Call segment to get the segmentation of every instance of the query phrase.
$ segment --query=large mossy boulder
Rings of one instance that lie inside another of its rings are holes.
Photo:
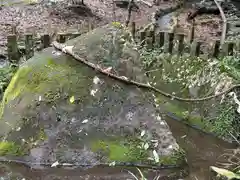
[[[11,81],[4,95],[1,109],[0,132],[0,156],[19,156],[25,160],[36,163],[52,163],[56,161],[67,163],[74,163],[93,166],[104,163],[119,162],[155,163],[176,164],[179,160],[177,152],[179,148],[167,125],[154,105],[153,95],[149,92],[132,85],[124,84],[93,70],[71,57],[51,47],[37,54],[21,66]],[[143,82],[148,82],[141,70],[140,56],[131,42],[131,37],[125,29],[114,25],[105,26],[78,37],[66,43],[69,46],[73,46],[73,51],[83,58],[103,68],[112,67],[115,74]]]

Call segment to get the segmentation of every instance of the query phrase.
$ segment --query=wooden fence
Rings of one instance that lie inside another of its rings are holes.
[[[221,46],[220,40],[217,40],[210,45],[204,42],[192,39],[190,39],[183,34],[180,34],[168,32],[160,32],[156,34],[155,35],[154,31],[151,31],[147,32],[140,32],[140,39],[143,45],[147,46],[146,47],[151,49],[156,48],[162,48],[165,50],[162,52],[173,54],[178,53],[176,54],[181,55],[184,53],[190,53],[191,56],[200,56],[202,52],[201,51],[201,46],[203,46],[207,45],[211,49],[207,52],[203,52],[210,58],[217,58],[221,56],[231,56],[235,54],[233,53],[237,53],[240,52],[240,42],[229,42],[225,41],[223,45]],[[187,49],[184,47],[189,47],[189,50],[185,51]]]
[[[32,57],[34,55],[34,51],[37,49],[38,51],[51,46],[51,38],[49,34],[43,34],[40,39],[38,39],[34,38],[33,34],[25,34],[24,37],[24,46],[19,45],[17,38],[18,37],[14,34],[10,34],[12,35],[8,35],[7,40],[7,48],[8,58],[10,61],[14,61],[18,62],[20,60],[21,56],[25,55],[26,59],[28,59]],[[57,36],[57,40],[59,43],[63,43],[67,40],[65,39],[71,39],[76,37],[82,34],[82,33],[77,32],[75,33],[58,33]]]
[[[194,40],[194,24],[189,32],[189,36],[187,38],[185,34],[180,34],[169,32],[142,31],[136,31],[136,27],[134,22],[132,22],[131,27],[131,31],[135,40],[141,43],[142,46],[145,46],[150,49],[157,48],[162,48],[164,53],[167,53],[181,55],[184,53],[188,53],[192,56],[201,56],[201,46],[204,45],[204,42]],[[38,50],[40,50],[51,46],[51,39],[49,34],[43,34],[39,40],[34,39],[33,34],[25,34],[24,47],[18,45],[17,38],[18,37],[14,34],[8,36],[7,40],[8,42],[8,59],[11,61],[19,61],[20,57],[24,54],[27,59],[31,58],[34,54],[35,48],[38,43]],[[203,54],[207,54],[209,58],[214,57],[233,55],[235,51],[236,53],[240,52],[240,42],[225,42],[222,46],[220,40],[216,40],[210,47],[210,51]],[[82,34],[80,33],[59,33],[57,36],[57,42],[64,43],[67,39],[71,39]],[[189,47],[188,48],[187,52],[185,47]]]

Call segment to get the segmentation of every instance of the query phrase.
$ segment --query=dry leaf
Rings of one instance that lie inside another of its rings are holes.
[[[73,95],[70,99],[70,103],[74,103],[75,99],[75,97]]]
[[[153,154],[155,162],[158,163],[159,163],[159,156],[156,151],[157,150],[153,150]]]
[[[62,50],[64,53],[71,52],[72,52],[72,50],[74,46],[64,46],[66,47],[62,48]]]
[[[51,166],[51,167],[55,167],[59,165],[59,162],[58,161],[54,162]]]
[[[88,122],[88,119],[86,119],[81,122],[84,124]]]

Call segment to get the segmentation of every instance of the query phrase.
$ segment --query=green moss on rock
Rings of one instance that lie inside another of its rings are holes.
[[[45,133],[43,128],[42,127],[39,131],[38,136],[38,140],[42,140],[42,141],[47,139],[47,137],[46,133]]]
[[[92,142],[91,146],[93,152],[97,152],[99,151],[105,153],[103,154],[107,154],[108,160],[109,162],[113,161],[126,162],[133,162],[137,161],[146,160],[147,158],[147,151],[143,150],[138,147],[139,143],[135,141],[131,140],[117,139],[115,140],[99,140],[95,142]]]
[[[21,156],[25,154],[26,152],[22,147],[13,142],[3,141],[1,142],[0,143],[0,156],[10,155],[13,156]]]
[[[175,165],[179,165],[185,163],[185,159],[186,155],[184,150],[180,148],[180,149],[175,151],[171,156],[166,156],[161,158],[160,160],[160,164],[171,165],[171,164]]]
[[[164,106],[165,110],[172,113],[178,118],[182,118],[184,122],[190,125],[199,127],[207,132],[211,132],[211,127],[208,122],[207,124],[206,121],[207,120],[202,119],[200,116],[188,114],[190,113],[185,109],[170,102],[168,102],[164,104]],[[161,99],[160,96],[159,99]],[[159,100],[160,102],[162,101],[160,100]]]

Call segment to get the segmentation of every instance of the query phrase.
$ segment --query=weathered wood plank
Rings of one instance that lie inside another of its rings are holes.
[[[33,35],[31,34],[25,34],[25,47],[26,59],[30,59],[34,54],[34,44]]]
[[[216,40],[213,44],[213,49],[212,50],[211,57],[217,58],[219,56],[220,50],[220,40]]]
[[[190,55],[193,56],[194,56],[198,57],[200,54],[200,50],[202,42],[197,41],[193,41],[192,46],[191,44]]]
[[[146,40],[146,32],[144,31],[140,31],[140,41],[141,45],[144,45]]]
[[[147,48],[152,49],[154,45],[155,40],[154,31],[148,31],[147,34],[146,42]]]
[[[164,34],[166,33],[163,32],[159,32],[159,47],[163,47],[164,45],[165,41],[164,37],[165,39],[165,35]]]
[[[49,47],[50,45],[50,35],[49,34],[45,34],[41,36],[42,47],[45,48]]]
[[[184,48],[184,34],[176,34],[177,42],[178,40],[177,45],[177,53],[178,55],[182,55]]]
[[[192,43],[194,41],[195,31],[195,21],[193,18],[192,22],[189,34],[189,43]]]
[[[57,42],[61,43],[65,43],[66,41],[66,36],[67,38],[66,33],[58,33],[57,38]]]
[[[167,33],[166,31],[165,36],[165,43],[164,52],[167,53],[172,53],[173,49],[173,43],[174,37],[174,33]]]
[[[17,36],[14,34],[10,34],[12,35],[8,35],[7,38],[7,45],[8,57],[9,61],[14,61],[18,62],[20,59],[20,55],[18,49],[17,40]]]
[[[133,22],[131,24],[131,32],[134,39],[135,39],[136,33],[136,24],[137,23]]]
[[[232,42],[224,42],[222,50],[222,56],[229,56],[233,55],[234,43]]]

